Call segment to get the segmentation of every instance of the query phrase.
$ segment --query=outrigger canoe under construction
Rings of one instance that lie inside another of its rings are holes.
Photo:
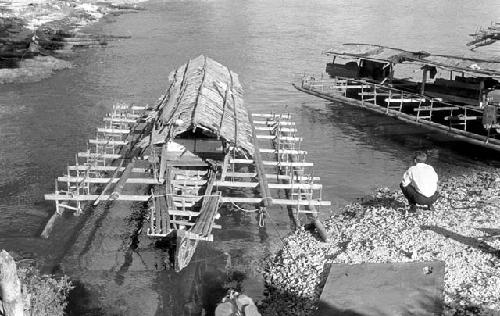
[[[214,222],[218,218],[219,204],[224,203],[236,204],[240,210],[247,204],[256,204],[250,211],[260,213],[262,217],[271,205],[286,205],[295,220],[300,213],[310,216],[321,234],[325,232],[317,218],[320,207],[331,204],[321,199],[322,185],[314,182],[320,179],[306,170],[314,165],[305,161],[306,152],[300,149],[301,138],[296,136],[296,130],[289,114],[249,114],[243,103],[243,90],[235,73],[209,58],[199,56],[169,74],[170,86],[154,108],[115,106],[112,113],[104,118],[105,127],[97,129],[97,138],[89,141],[89,149],[77,155],[75,166],[68,166],[66,175],[57,179],[55,193],[45,195],[46,200],[54,200],[56,204],[55,218],[65,209],[73,211],[77,214],[104,201],[110,202],[116,200],[149,202],[149,228],[146,234],[152,238],[177,238],[174,268],[179,271],[189,263],[199,241],[212,241],[212,228],[221,228]],[[121,194],[125,185],[145,185],[149,187],[146,194],[134,195]],[[253,197],[237,195],[230,188],[247,189],[253,193]],[[276,190],[285,190],[288,198],[277,198]],[[44,233],[49,233],[50,223]],[[273,159],[264,160],[266,155]]]
[[[332,63],[327,64],[327,72],[331,78],[324,79],[322,75],[305,75],[299,83],[293,83],[298,90],[333,101],[338,101],[355,105],[442,133],[446,134],[456,139],[500,151],[500,89],[500,62],[441,55],[434,55],[424,52],[412,52],[377,45],[359,44],[345,44],[327,51],[326,55],[334,57]],[[347,63],[335,64],[336,58],[347,59]],[[413,78],[417,69],[422,74],[420,79]],[[400,75],[394,75],[399,69]]]

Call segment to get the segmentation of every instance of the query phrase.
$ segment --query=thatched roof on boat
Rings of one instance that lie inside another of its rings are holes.
[[[347,43],[331,49],[325,52],[326,55],[332,55],[364,59],[394,64],[408,62],[433,66],[444,69],[469,73],[476,76],[483,76],[500,77],[500,60],[488,60],[472,58],[444,55],[435,55],[425,52],[414,52],[406,51],[401,49],[369,44]]]
[[[232,72],[228,68],[205,56],[200,56],[191,60],[170,73],[169,77],[170,85],[163,99],[157,107],[158,113],[156,128],[158,133],[155,137],[154,143],[164,142],[169,138],[173,139],[177,136],[187,131],[199,129],[206,135],[223,139],[227,143],[252,155],[254,151],[252,139],[252,127],[242,98],[243,90],[236,73]]]

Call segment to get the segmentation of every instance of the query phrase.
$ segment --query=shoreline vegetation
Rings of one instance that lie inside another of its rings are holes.
[[[70,60],[71,55],[76,49],[103,46],[112,40],[130,37],[126,36],[92,35],[81,31],[84,27],[98,21],[103,17],[110,14],[116,15],[126,13],[136,12],[144,9],[136,4],[140,1],[116,0],[112,1],[46,0],[39,1],[13,0],[2,0],[0,6],[0,84],[30,82],[38,81],[50,76],[55,71],[72,67]]]
[[[371,197],[347,205],[324,223],[331,241],[327,243],[320,242],[317,233],[302,229],[290,234],[285,240],[283,248],[267,263],[264,273],[267,297],[260,303],[262,315],[313,315],[317,310],[321,293],[330,269],[335,269],[335,264],[390,263],[441,261],[445,262],[444,297],[444,315],[498,315],[500,311],[500,224],[500,172],[494,168],[490,170],[471,171],[461,176],[455,176],[442,180],[440,184],[440,197],[435,204],[435,212],[419,209],[416,215],[404,212],[408,207],[401,192],[381,188]]]

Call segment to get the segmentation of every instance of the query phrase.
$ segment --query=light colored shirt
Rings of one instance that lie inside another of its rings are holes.
[[[437,190],[438,176],[433,167],[424,163],[417,163],[416,165],[409,168],[404,174],[402,180],[402,185],[405,187],[411,184],[416,190],[418,192],[427,197],[431,197]]]

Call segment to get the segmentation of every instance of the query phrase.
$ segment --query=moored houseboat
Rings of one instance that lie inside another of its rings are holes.
[[[500,123],[499,119],[500,93],[500,62],[442,55],[432,55],[426,52],[412,52],[377,45],[359,44],[344,44],[337,48],[326,51],[326,55],[333,56],[333,62],[327,64],[326,71],[330,77],[313,75],[302,76],[301,82],[293,84],[298,90],[330,100],[344,102],[362,107],[443,133],[460,140],[500,151]]]

